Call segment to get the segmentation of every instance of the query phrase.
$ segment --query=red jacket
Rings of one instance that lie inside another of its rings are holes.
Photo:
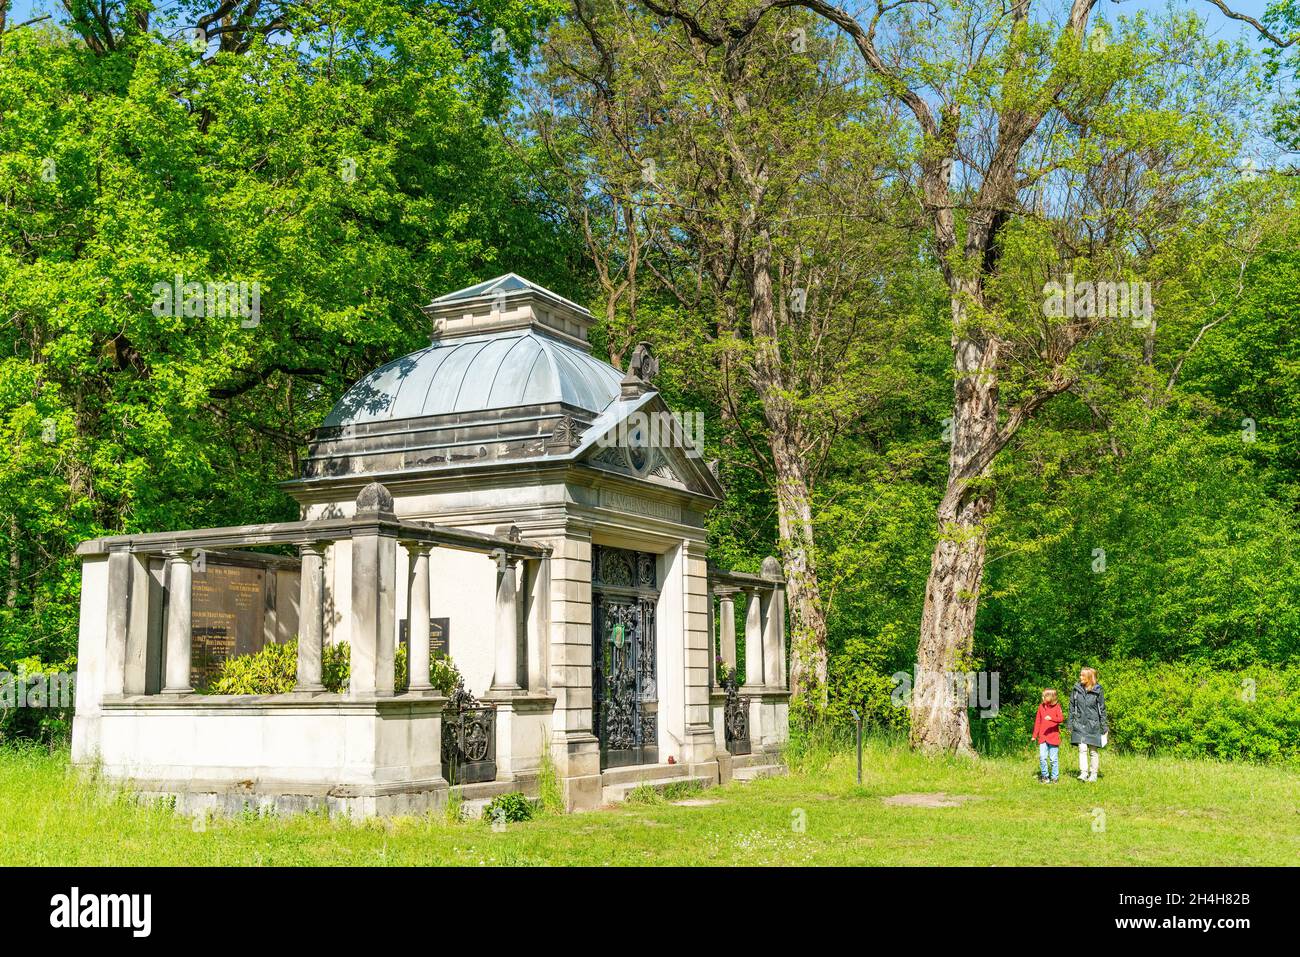
[[[1050,706],[1040,703],[1037,713],[1033,730],[1032,739],[1055,746],[1060,746],[1060,726],[1063,722],[1063,712],[1059,703]]]

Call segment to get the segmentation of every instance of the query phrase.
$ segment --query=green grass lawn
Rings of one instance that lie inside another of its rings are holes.
[[[965,760],[926,759],[881,741],[867,746],[863,786],[855,785],[852,754],[806,758],[786,777],[699,792],[692,798],[719,802],[705,806],[647,803],[512,824],[499,833],[480,821],[449,822],[445,816],[356,824],[317,817],[223,819],[199,826],[161,806],[145,806],[71,770],[63,753],[0,750],[0,843],[7,864],[54,865],[379,865],[383,864],[602,865],[1019,865],[1056,864],[1181,865],[1290,865],[1300,862],[1300,772],[1277,768],[1103,755],[1103,779],[1089,786],[1069,777],[1053,788],[1036,783],[1036,758]],[[937,792],[971,799],[951,808],[886,805],[889,796]]]

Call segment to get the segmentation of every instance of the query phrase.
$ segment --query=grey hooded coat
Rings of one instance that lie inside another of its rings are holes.
[[[1069,717],[1071,745],[1087,744],[1098,747],[1102,745],[1101,736],[1109,733],[1109,724],[1102,687],[1099,683],[1088,689],[1077,682],[1071,692]]]

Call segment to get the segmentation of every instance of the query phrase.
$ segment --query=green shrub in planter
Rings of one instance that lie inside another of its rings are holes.
[[[206,692],[212,694],[243,695],[279,694],[293,691],[297,676],[297,638],[282,644],[269,644],[257,653],[228,659]],[[322,661],[322,682],[327,692],[341,693],[347,690],[350,674],[350,646],[346,641],[324,648]],[[451,659],[439,657],[431,661],[430,682],[441,694],[449,695],[461,675]],[[400,644],[395,650],[395,682],[397,692],[405,691],[409,686],[409,672],[407,648]]]
[[[223,664],[216,678],[208,687],[208,693],[227,695],[256,694],[280,694],[292,692],[296,683],[297,659],[297,640],[280,644],[269,644],[257,653],[229,658]]]
[[[336,645],[328,646],[324,649],[322,660],[322,683],[328,692],[341,693],[347,690],[350,674],[350,645],[346,642],[342,642]]]

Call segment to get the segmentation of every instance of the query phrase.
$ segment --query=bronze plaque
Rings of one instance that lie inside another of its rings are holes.
[[[209,561],[204,572],[194,571],[192,589],[192,639],[191,686],[197,689],[205,688],[216,677],[227,658],[258,652],[265,646],[266,573],[263,569],[232,565],[217,565]]]
[[[449,658],[449,618],[430,618],[430,652],[431,660],[441,657]],[[399,642],[403,645],[407,645],[409,654],[409,623],[407,619],[401,619],[399,627]]]

